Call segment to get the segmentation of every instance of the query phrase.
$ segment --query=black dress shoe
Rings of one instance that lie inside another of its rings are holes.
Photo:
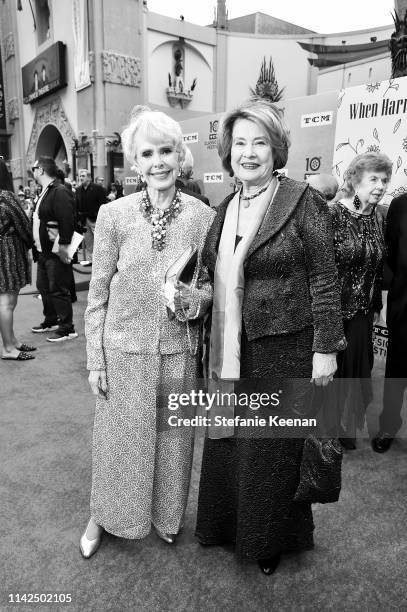
[[[374,451],[379,453],[383,453],[387,452],[393,443],[394,439],[391,435],[385,432],[379,431],[377,435],[373,438],[371,443]]]
[[[262,572],[266,575],[271,575],[274,573],[278,566],[280,562],[281,557],[281,553],[279,553],[275,555],[274,556],[267,559],[260,559],[258,560],[258,564]]]

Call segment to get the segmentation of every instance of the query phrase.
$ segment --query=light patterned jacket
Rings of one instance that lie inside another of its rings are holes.
[[[165,276],[168,269],[185,251],[192,244],[197,245],[199,273],[197,282],[192,284],[190,304],[187,314],[189,320],[195,320],[204,315],[212,300],[212,288],[206,270],[202,267],[201,256],[207,233],[215,216],[215,211],[190,195],[181,194],[181,212],[167,227],[165,248],[161,251],[152,248],[151,225],[140,210],[142,194],[136,193],[101,206],[96,223],[92,274],[85,317],[85,331],[87,340],[88,370],[105,369],[104,349],[109,348],[124,352],[146,354],[156,353],[167,354],[186,352],[190,350],[185,321],[179,312],[175,319],[169,320],[164,297]],[[190,342],[195,347],[199,337],[199,325],[190,325]]]

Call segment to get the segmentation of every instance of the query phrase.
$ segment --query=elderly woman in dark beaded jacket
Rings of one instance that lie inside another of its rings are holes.
[[[363,427],[366,407],[372,399],[371,372],[373,365],[373,355],[372,334],[374,322],[378,321],[382,305],[381,294],[382,272],[385,249],[384,230],[385,216],[376,208],[385,193],[392,174],[392,163],[385,154],[368,152],[354,157],[345,174],[344,197],[330,206],[334,229],[334,246],[341,290],[341,302],[345,333],[347,341],[347,349],[338,356],[338,365],[337,378],[330,391],[337,410],[330,413],[335,415],[342,445],[349,450],[356,448],[356,429]]]
[[[227,197],[219,207],[205,245],[203,259],[214,280],[214,291],[209,366],[210,383],[239,381],[240,388],[282,393],[278,409],[291,416],[296,409],[302,410],[312,378],[317,385],[327,385],[336,370],[336,352],[345,347],[333,247],[331,218],[325,199],[307,184],[279,175],[277,171],[286,164],[290,137],[278,108],[264,100],[252,100],[226,115],[218,136],[218,149],[225,169],[241,181],[242,188]],[[303,436],[266,426],[249,430],[239,426],[239,418],[227,419],[225,428],[217,426],[215,414],[215,427],[210,427],[204,446],[200,484],[196,535],[203,545],[232,543],[240,557],[257,561],[262,571],[269,576],[277,568],[281,553],[313,547],[313,522],[310,502],[294,500],[300,481],[300,469],[304,443]],[[271,413],[269,407],[255,411],[257,415]],[[249,407],[243,415],[254,416]]]

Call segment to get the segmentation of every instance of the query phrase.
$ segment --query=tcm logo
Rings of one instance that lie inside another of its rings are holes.
[[[183,137],[184,142],[188,144],[189,143],[194,143],[198,142],[198,132],[196,132],[194,133],[184,134]]]
[[[131,177],[125,177],[124,182],[125,185],[130,186],[132,185],[137,186],[138,182],[138,181],[137,177],[129,176]]]
[[[333,111],[327,111],[319,113],[314,113],[303,115],[301,117],[301,128],[310,127],[318,127],[320,126],[331,125],[333,121]]]
[[[219,172],[217,173],[204,173],[204,180],[203,178],[204,183],[222,183],[224,179],[223,178],[223,172]]]

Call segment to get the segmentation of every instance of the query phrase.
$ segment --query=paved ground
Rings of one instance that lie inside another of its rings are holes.
[[[405,438],[397,441],[390,452],[382,456],[372,453],[367,439],[359,441],[357,450],[344,456],[343,491],[338,504],[315,507],[315,549],[300,555],[286,555],[274,577],[263,577],[255,565],[238,563],[231,551],[223,548],[200,548],[193,536],[202,439],[197,440],[190,499],[184,530],[175,547],[169,547],[152,534],[140,543],[106,536],[98,553],[88,561],[81,558],[78,549],[79,536],[88,519],[93,401],[86,382],[83,318],[87,294],[81,291],[74,307],[76,328],[80,335],[77,340],[55,346],[28,331],[31,325],[42,321],[41,302],[30,295],[20,296],[16,314],[16,328],[22,340],[37,342],[37,359],[27,363],[0,362],[0,490],[2,513],[0,525],[0,564],[2,575],[0,590],[0,610],[69,610],[73,612],[134,610],[139,611],[262,610],[356,610],[361,611],[406,610],[407,545],[406,541],[407,443]],[[9,593],[71,593],[71,604],[10,604]],[[382,375],[378,368],[375,379],[376,402],[369,412],[370,427],[375,429]]]

